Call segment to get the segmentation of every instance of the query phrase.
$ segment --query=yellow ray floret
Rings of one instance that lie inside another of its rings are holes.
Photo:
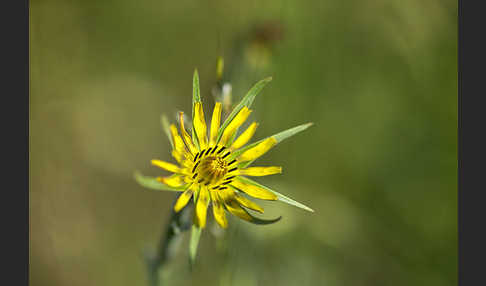
[[[213,214],[216,221],[222,228],[227,228],[228,225],[227,220],[224,209],[223,203],[221,199],[218,194],[218,191],[212,191],[211,193],[211,197],[213,208]]]
[[[237,202],[241,205],[249,209],[254,210],[258,212],[263,213],[264,211],[262,207],[250,200],[242,196],[237,195],[236,198],[235,196]]]
[[[166,170],[170,172],[177,173],[184,173],[182,169],[176,165],[160,160],[152,159],[154,160],[151,160],[152,165],[154,165],[161,168]]]
[[[194,104],[195,105],[194,122],[193,122],[195,130],[199,143],[201,150],[206,149],[208,145],[207,140],[207,128],[204,116],[204,114],[201,101]]]
[[[245,193],[253,197],[265,200],[277,200],[277,196],[271,192],[260,187],[253,185],[248,184],[241,181],[240,181],[238,177],[231,183],[231,187],[232,186]]]
[[[231,149],[235,150],[240,148],[244,146],[253,136],[259,124],[255,122],[253,122],[239,137],[235,140],[231,146]]]
[[[252,221],[252,219],[250,215],[235,201],[231,201],[226,204],[225,205],[226,209],[231,213],[236,216],[244,220],[248,221]]]
[[[183,185],[184,183],[184,181],[180,175],[176,174],[168,177],[157,177],[157,181],[158,181],[167,185],[171,187],[179,187]]]
[[[277,144],[277,140],[273,137],[269,137],[261,142],[255,146],[247,150],[242,154],[240,155],[238,159],[243,162],[245,161],[249,161],[254,160],[266,153],[269,150],[275,145]]]
[[[192,196],[194,192],[192,188],[189,188],[180,195],[176,202],[174,206],[174,211],[177,212],[178,212],[187,205]]]
[[[282,173],[282,167],[270,166],[272,167],[251,167],[244,169],[240,169],[236,171],[237,176],[238,175],[257,176],[264,176]]]
[[[203,186],[200,190],[199,193],[197,200],[196,207],[196,218],[195,216],[196,223],[200,228],[204,228],[206,224],[207,212],[207,210],[209,202],[210,197],[209,196],[209,192],[207,188]]]
[[[197,150],[193,143],[191,138],[187,132],[186,131],[184,125],[184,114],[183,112],[179,112],[179,120],[181,133],[184,140],[190,151],[193,155],[197,153]]]
[[[216,142],[219,126],[220,128],[220,122],[221,116],[222,106],[221,102],[216,102],[215,105],[213,112],[211,123],[210,136],[210,146],[214,146]]]
[[[252,111],[245,106],[238,113],[228,125],[225,129],[222,136],[220,141],[222,145],[226,145],[231,138],[235,133],[240,126],[244,123]]]

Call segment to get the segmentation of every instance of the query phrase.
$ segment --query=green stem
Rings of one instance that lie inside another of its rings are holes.
[[[169,258],[169,253],[175,241],[182,232],[189,229],[191,225],[191,221],[187,219],[188,216],[184,214],[191,208],[187,207],[177,213],[173,210],[173,206],[179,197],[180,195],[179,193],[175,198],[172,205],[171,210],[171,215],[163,233],[160,239],[157,251],[154,257],[147,257],[147,262],[148,278],[149,286],[160,286],[159,275],[159,270],[168,262]]]

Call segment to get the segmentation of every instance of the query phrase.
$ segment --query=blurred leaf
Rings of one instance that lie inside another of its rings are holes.
[[[165,114],[162,114],[161,117],[161,123],[163,131],[165,132],[167,136],[172,147],[173,149],[174,147],[173,142],[170,131],[170,125],[168,120]]]
[[[225,129],[242,108],[245,106],[249,108],[251,105],[254,99],[258,94],[272,79],[272,77],[268,77],[256,83],[248,92],[239,103],[233,110],[225,121],[221,126],[219,130],[218,131],[217,141],[218,143]]]
[[[144,187],[149,188],[155,190],[171,191],[180,192],[184,191],[187,187],[187,185],[175,188],[176,187],[170,187],[156,180],[156,178],[148,176],[144,176],[138,171],[137,170],[134,174],[135,179],[138,183]]]
[[[292,205],[310,212],[314,212],[314,210],[296,201],[277,192],[271,189],[252,180],[245,177],[239,176],[240,180],[246,183],[254,185],[265,189],[277,195],[279,201]]]

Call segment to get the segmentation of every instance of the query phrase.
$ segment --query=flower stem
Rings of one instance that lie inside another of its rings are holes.
[[[154,256],[149,257],[146,259],[148,274],[148,280],[149,286],[161,286],[159,279],[159,271],[169,260],[172,254],[175,250],[176,242],[182,232],[188,230],[192,224],[187,213],[190,208],[186,207],[181,211],[177,213],[173,210],[173,206],[181,194],[180,192],[175,198],[172,204],[171,215],[159,242],[158,248]]]

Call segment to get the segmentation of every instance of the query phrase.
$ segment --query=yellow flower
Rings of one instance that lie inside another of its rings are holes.
[[[182,192],[174,206],[175,213],[181,211],[193,197],[195,204],[195,224],[201,228],[205,228],[208,208],[211,204],[213,215],[218,224],[223,228],[227,227],[226,211],[242,219],[252,222],[271,222],[255,218],[246,209],[263,213],[263,208],[243,195],[245,194],[254,198],[265,200],[281,200],[308,210],[310,209],[278,193],[251,180],[245,176],[264,176],[282,173],[282,168],[278,166],[248,167],[252,162],[263,155],[280,141],[307,128],[310,124],[302,125],[251,144],[245,146],[253,136],[258,126],[256,122],[251,123],[241,134],[237,135],[239,129],[253,111],[249,108],[255,96],[270,79],[263,80],[256,84],[221,125],[222,103],[216,102],[208,129],[199,92],[198,78],[194,88],[192,131],[192,136],[186,131],[183,112],[179,112],[179,129],[174,123],[167,127],[168,135],[173,147],[172,155],[178,164],[171,163],[156,159],[150,161],[154,165],[174,174],[166,177],[158,177],[157,181],[170,188]]]

